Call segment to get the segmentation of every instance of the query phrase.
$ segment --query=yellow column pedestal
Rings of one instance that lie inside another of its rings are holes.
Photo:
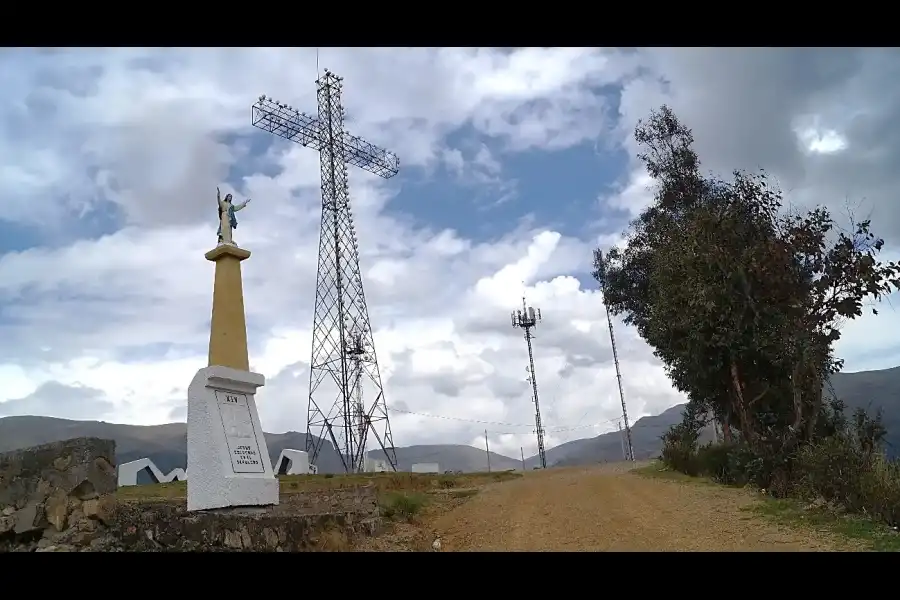
[[[250,251],[228,244],[222,244],[205,254],[206,259],[216,263],[208,361],[208,366],[223,366],[249,372],[247,336],[242,287],[241,262],[251,256]]]

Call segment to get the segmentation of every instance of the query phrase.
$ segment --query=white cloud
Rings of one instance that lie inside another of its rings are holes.
[[[71,416],[54,405],[20,401],[52,385],[95,388],[112,407],[93,417],[133,423],[158,423],[183,413],[185,389],[195,369],[204,365],[213,267],[201,256],[214,242],[213,187],[255,200],[240,216],[236,240],[254,253],[243,265],[252,366],[270,379],[258,398],[265,427],[271,431],[304,430],[319,219],[318,158],[313,151],[276,140],[262,157],[249,123],[248,106],[263,92],[308,112],[315,111],[315,56],[311,50],[257,49],[138,50],[13,51],[0,59],[5,85],[0,110],[0,193],[6,204],[1,218],[9,225],[33,224],[52,237],[50,245],[0,255],[1,408]],[[505,235],[485,240],[435,224],[418,226],[389,208],[404,178],[384,182],[353,169],[351,185],[367,295],[389,405],[403,410],[391,415],[397,444],[473,442],[489,428],[492,449],[515,457],[520,446],[534,454],[533,413],[524,372],[527,354],[521,332],[510,327],[509,312],[520,305],[522,293],[544,313],[535,342],[536,366],[549,445],[613,429],[620,409],[602,302],[596,290],[583,288],[596,239],[579,239],[526,220],[510,221]],[[344,77],[349,130],[398,152],[404,170],[431,173],[439,164],[458,177],[459,192],[494,184],[504,194],[516,189],[507,159],[512,151],[546,152],[611,135],[624,140],[637,119],[666,99],[694,127],[702,157],[713,156],[710,168],[749,166],[770,157],[778,169],[796,178],[804,153],[794,153],[796,115],[813,114],[819,101],[824,121],[848,139],[848,150],[816,158],[853,161],[857,134],[873,121],[841,122],[832,115],[840,92],[863,106],[872,74],[838,77],[844,87],[819,86],[799,100],[761,90],[791,83],[790,78],[753,71],[760,60],[729,51],[718,57],[681,51],[672,54],[563,48],[518,50],[428,49],[323,50],[321,63]],[[621,325],[617,332],[631,418],[656,413],[679,401],[647,346]],[[647,179],[631,162],[608,205],[635,215],[648,200]],[[123,223],[116,232],[97,239],[77,239],[79,223],[113,209]],[[623,86],[618,115],[608,89]],[[451,144],[448,135],[465,130],[470,137]],[[601,241],[607,246],[619,233],[606,231]],[[877,115],[888,114],[883,101],[870,110]],[[603,219],[600,212],[583,216],[586,222]]]

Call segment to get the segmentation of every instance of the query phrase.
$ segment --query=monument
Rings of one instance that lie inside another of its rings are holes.
[[[197,371],[188,389],[187,442],[187,509],[193,511],[242,506],[262,506],[279,504],[279,485],[272,468],[255,401],[256,390],[265,384],[264,375],[250,372],[240,263],[250,257],[250,252],[237,246],[233,239],[233,230],[238,226],[234,213],[245,207],[251,200],[235,205],[229,193],[223,200],[217,187],[217,200],[219,220],[218,245],[205,254],[206,259],[215,263],[213,302],[209,344],[208,366]]]

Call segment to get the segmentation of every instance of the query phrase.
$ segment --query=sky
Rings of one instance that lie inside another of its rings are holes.
[[[368,306],[396,445],[461,443],[483,447],[486,428],[492,452],[536,454],[525,341],[508,316],[525,298],[544,315],[535,332],[534,351],[547,446],[615,430],[621,411],[604,307],[591,273],[591,251],[619,243],[626,224],[652,200],[652,184],[638,161],[633,131],[637,121],[665,102],[693,132],[703,169],[716,174],[763,167],[777,180],[791,206],[826,205],[842,221],[871,217],[891,259],[900,256],[900,54],[894,49],[321,48],[317,63],[343,77],[348,130],[400,155],[401,172],[387,181],[350,166],[350,188]],[[266,431],[305,431],[320,209],[318,154],[250,126],[250,107],[261,93],[315,114],[316,49],[6,49],[0,50],[0,376],[0,416],[27,414],[139,424],[185,420],[187,387],[197,369],[206,366],[213,268],[202,256],[216,244],[215,188],[254,202],[239,214],[235,240],[254,254],[243,265],[251,369],[268,378],[256,399]],[[893,295],[878,311],[847,325],[836,351],[848,372],[900,366],[900,297]],[[647,345],[618,320],[616,336],[630,420],[682,403]]]

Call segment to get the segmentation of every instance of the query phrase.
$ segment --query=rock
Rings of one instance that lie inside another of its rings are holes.
[[[43,538],[37,542],[37,549],[43,549],[51,546],[55,547],[54,541],[48,538]]]
[[[100,522],[108,518],[109,508],[97,499],[100,495],[115,492],[117,485],[114,466],[115,442],[94,438],[77,438],[0,454],[0,507],[4,507],[0,517],[0,533],[13,533],[11,550],[31,551],[41,539],[58,540],[52,544],[41,545],[40,551],[70,551],[75,549],[68,541],[70,536],[75,543],[87,543],[94,531],[94,523],[79,525],[85,518],[81,506],[83,500],[94,500],[96,505],[92,508],[92,520]],[[51,545],[55,550],[47,550]]]
[[[236,531],[229,531],[231,530],[225,532],[224,541],[224,546],[234,549],[242,549],[243,545],[240,533]]]
[[[433,541],[432,545],[432,549],[435,551],[440,551],[442,546],[440,537],[438,538]]]
[[[15,529],[16,534],[23,534],[43,527],[44,515],[43,504],[38,504],[35,502],[30,502],[15,513],[16,524]]]
[[[81,499],[116,491],[117,483],[113,464],[115,453],[115,441],[96,438],[77,438],[0,454],[0,506],[12,504],[20,508],[32,501],[41,502],[58,489]]]
[[[41,548],[40,547],[35,550],[35,552],[70,552],[77,551],[76,547],[66,544],[62,544],[58,545],[52,545]]]
[[[78,531],[85,532],[92,532],[97,530],[97,521],[89,518],[82,518],[75,523],[75,527]],[[70,529],[72,526],[70,522]]]
[[[115,499],[111,494],[97,499],[92,499],[84,501],[81,507],[81,510],[84,516],[107,525],[111,523],[113,513],[115,506]]]
[[[47,499],[44,504],[45,516],[47,520],[59,533],[66,529],[68,523],[69,505],[69,497],[61,490],[57,490],[54,494]]]
[[[265,528],[263,531],[263,537],[265,541],[266,546],[272,549],[276,549],[279,544],[279,538],[276,532],[270,528]]]

